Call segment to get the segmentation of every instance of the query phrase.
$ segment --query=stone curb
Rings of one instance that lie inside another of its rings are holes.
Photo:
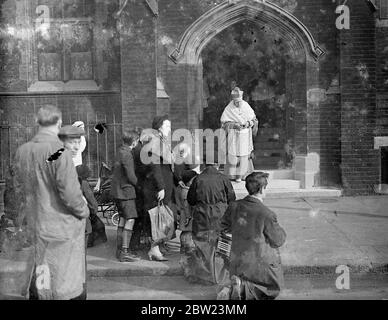
[[[139,268],[118,269],[88,270],[88,277],[119,277],[142,276],[183,276],[183,270],[178,266],[174,267],[146,268],[147,269]],[[329,275],[327,274],[335,275],[337,266],[329,265],[307,266],[295,266],[283,265],[283,271],[285,275]],[[381,263],[383,264],[365,265],[348,265],[351,274],[388,274],[388,263]]]

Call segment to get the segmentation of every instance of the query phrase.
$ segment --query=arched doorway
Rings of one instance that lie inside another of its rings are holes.
[[[284,78],[287,97],[289,104],[286,117],[293,119],[285,125],[284,139],[292,137],[296,155],[294,166],[295,172],[295,178],[300,180],[303,188],[313,187],[319,179],[319,165],[316,161],[318,157],[311,157],[311,153],[319,154],[319,144],[312,134],[314,127],[314,122],[318,122],[320,118],[309,117],[310,110],[319,105],[319,99],[314,99],[315,90],[318,86],[318,65],[317,61],[324,52],[316,43],[308,29],[294,16],[276,5],[266,2],[249,0],[236,1],[226,1],[204,14],[191,25],[183,35],[177,48],[170,54],[170,58],[177,64],[185,67],[187,86],[196,89],[187,91],[187,110],[188,114],[187,123],[190,128],[198,128],[203,118],[204,97],[203,84],[203,64],[201,53],[210,41],[219,33],[234,25],[245,21],[261,30],[271,30],[284,44],[285,53]]]
[[[267,28],[258,28],[256,24],[249,21],[242,21],[227,28],[215,36],[202,51],[204,99],[202,129],[216,129],[220,127],[219,120],[225,107],[230,101],[230,89],[236,85],[244,91],[244,98],[250,105],[255,112],[260,124],[258,134],[254,139],[255,149],[253,162],[256,169],[284,169],[292,167],[292,150],[294,138],[294,127],[292,95],[286,90],[290,89],[286,85],[286,65],[292,63],[291,58],[288,53],[288,47],[277,33]]]

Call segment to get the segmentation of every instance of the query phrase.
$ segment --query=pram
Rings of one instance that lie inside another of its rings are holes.
[[[119,221],[119,217],[116,205],[110,193],[111,185],[111,179],[112,171],[110,167],[106,163],[102,162],[100,168],[98,181],[96,186],[94,189],[94,195],[97,201],[98,205],[98,212],[102,213],[102,216],[106,219],[108,224],[111,223],[116,226],[118,225]]]

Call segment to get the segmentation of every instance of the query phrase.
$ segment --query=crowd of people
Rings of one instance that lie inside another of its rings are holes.
[[[117,232],[116,258],[123,263],[139,261],[143,251],[150,260],[165,261],[169,249],[167,243],[180,230],[181,262],[187,281],[219,286],[218,299],[272,299],[278,295],[282,284],[281,264],[278,249],[285,241],[285,233],[276,220],[276,215],[262,203],[268,181],[268,174],[261,172],[253,172],[247,168],[248,155],[252,148],[252,143],[248,141],[245,148],[239,146],[240,154],[233,148],[234,168],[228,164],[226,176],[219,171],[217,163],[206,161],[203,170],[186,159],[193,158],[187,145],[178,146],[178,154],[173,153],[167,138],[171,131],[171,122],[167,116],[156,116],[152,123],[152,131],[124,129],[122,135],[122,144],[117,152],[112,171],[110,192],[119,213]],[[84,125],[80,120],[72,125],[62,126],[62,114],[55,106],[45,105],[37,112],[38,133],[32,140],[17,149],[13,165],[12,185],[21,199],[13,207],[13,212],[17,212],[16,224],[25,225],[30,242],[34,245],[29,281],[25,293],[31,299],[86,299],[86,248],[107,241],[104,226],[97,215],[98,205],[88,181],[90,171],[82,162],[82,152],[86,147]],[[242,104],[244,110],[238,110],[242,93],[238,88],[232,92],[233,102],[221,120],[223,126],[234,130],[232,144],[237,145],[246,138],[250,139],[257,119],[249,112],[249,105]],[[160,205],[168,207],[174,215],[174,231],[167,239],[155,239],[149,212]],[[216,255],[220,235],[227,233],[232,237],[230,255]],[[231,180],[244,180],[249,194],[246,198],[237,201]],[[149,162],[143,162],[144,146],[147,146]]]

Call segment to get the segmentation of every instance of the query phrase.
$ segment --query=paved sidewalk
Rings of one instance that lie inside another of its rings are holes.
[[[287,241],[280,251],[285,274],[334,274],[337,265],[346,265],[350,267],[351,272],[358,273],[369,272],[388,273],[388,196],[372,196],[368,197],[312,198],[277,199],[267,199],[264,203],[277,213],[279,222],[287,232]],[[108,242],[88,249],[87,259],[88,263],[88,276],[93,277],[124,276],[181,275],[182,271],[179,264],[180,255],[178,238],[170,241],[171,252],[166,256],[170,260],[166,262],[149,261],[144,251],[141,261],[130,263],[121,263],[115,260],[115,228],[107,225]],[[0,252],[0,291],[18,286],[25,280],[22,273],[26,265],[25,260],[29,250],[14,253],[12,260]]]

